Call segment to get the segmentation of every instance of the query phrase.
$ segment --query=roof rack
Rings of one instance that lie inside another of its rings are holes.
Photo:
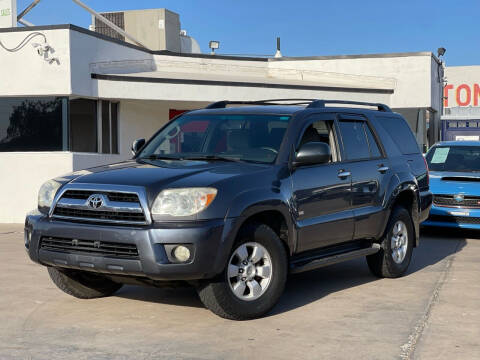
[[[352,101],[338,100],[330,100],[308,99],[298,99],[292,98],[290,99],[272,99],[253,101],[231,101],[225,100],[212,103],[205,107],[205,109],[210,109],[225,108],[229,105],[306,105],[306,108],[325,108],[327,104],[342,104],[359,105],[366,106],[377,107],[378,111],[389,112],[393,112],[387,105],[379,103],[373,103]]]
[[[315,99],[266,99],[268,100],[244,101],[229,101],[227,100],[215,102],[208,105],[205,109],[209,109],[224,108],[228,105],[307,105],[317,100]]]
[[[361,102],[356,101],[334,100],[314,100],[306,107],[309,108],[325,108],[327,103],[328,104],[344,104],[357,105],[368,106],[377,107],[378,111],[388,112],[392,112],[392,110],[386,105],[381,103],[377,103]]]

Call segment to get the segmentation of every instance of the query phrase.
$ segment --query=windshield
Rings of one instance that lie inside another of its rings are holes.
[[[480,146],[438,146],[429,151],[426,157],[430,171],[469,172],[475,172],[480,171]]]
[[[279,148],[284,136],[290,117],[277,115],[192,115],[180,116],[169,124],[153,138],[137,158],[142,159],[194,159],[246,161],[265,163],[271,163],[275,161]]]

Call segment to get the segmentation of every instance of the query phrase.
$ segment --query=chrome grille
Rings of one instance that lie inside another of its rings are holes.
[[[454,195],[434,195],[433,201],[435,205],[444,206],[456,207],[467,208],[480,208],[480,197],[472,196],[465,195],[463,201],[458,201],[454,199]]]
[[[56,197],[50,215],[53,218],[79,222],[112,223],[123,225],[140,225],[150,223],[149,218],[148,207],[146,203],[144,191],[138,187],[112,185],[74,184],[68,184]],[[97,200],[94,205],[91,196]]]
[[[83,253],[95,255],[99,255],[108,257],[125,258],[138,258],[138,250],[135,244],[120,243],[104,241],[88,240],[66,238],[54,237],[42,237],[40,243],[40,248],[45,250],[66,252],[69,253]]]
[[[125,202],[140,202],[137,194],[128,193],[114,192],[96,192],[81,190],[68,190],[63,194],[62,198],[81,199],[87,200],[89,196],[95,193],[101,193],[107,196],[110,201]]]

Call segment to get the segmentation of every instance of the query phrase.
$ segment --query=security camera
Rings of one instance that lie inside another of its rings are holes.
[[[32,45],[37,51],[38,55],[43,57],[46,55],[47,55],[51,48],[50,47],[47,43],[42,44],[38,43],[33,43]]]

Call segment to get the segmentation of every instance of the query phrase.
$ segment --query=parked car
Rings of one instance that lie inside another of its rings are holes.
[[[439,143],[432,147],[427,154],[426,157],[430,171],[430,186],[434,195],[432,208],[428,220],[421,225],[475,229],[480,229],[480,141],[449,141]]]
[[[384,105],[340,101],[268,100],[256,102],[216,102],[204,109],[188,112],[169,122],[148,141],[138,139],[132,147],[135,155],[132,160],[81,171],[49,181],[39,191],[38,213],[26,216],[25,245],[32,260],[46,266],[52,280],[61,290],[78,298],[91,298],[112,295],[126,283],[160,286],[187,282],[195,286],[203,303],[217,315],[231,319],[247,319],[262,316],[274,306],[283,292],[287,275],[365,256],[372,272],[379,277],[399,277],[407,271],[414,247],[419,245],[419,223],[427,218],[432,199],[429,189],[427,169],[412,132],[404,119]],[[337,107],[353,103],[356,107]]]

